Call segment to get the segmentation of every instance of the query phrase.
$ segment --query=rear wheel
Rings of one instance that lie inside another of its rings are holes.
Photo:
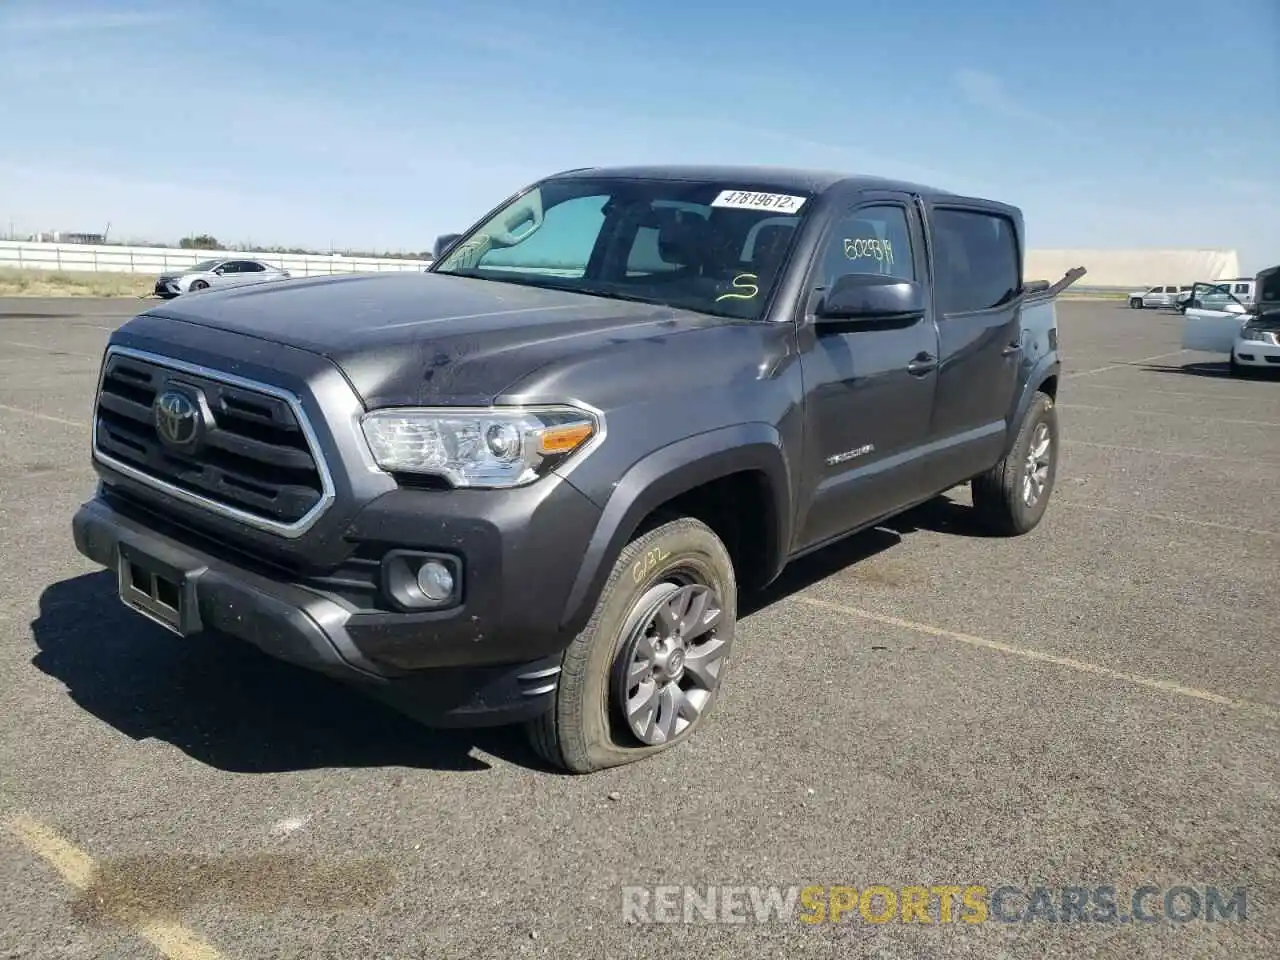
[[[629,542],[614,565],[591,620],[565,651],[559,685],[552,709],[526,725],[532,746],[548,763],[574,773],[587,773],[644,759],[690,739],[713,708],[725,676],[736,627],[737,586],[732,563],[724,545],[711,529],[696,519],[678,518],[657,527]]]
[[[1056,480],[1058,429],[1054,400],[1046,394],[1037,392],[1021,422],[1017,437],[1008,455],[992,469],[971,481],[971,488],[974,506],[983,523],[996,533],[1007,536],[1022,535],[1034,529],[1043,517]]]

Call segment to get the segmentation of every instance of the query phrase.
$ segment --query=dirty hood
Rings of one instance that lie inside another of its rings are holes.
[[[666,307],[511,284],[439,274],[408,272],[304,279],[226,289],[185,296],[148,311],[148,315],[230,331],[320,354],[337,364],[369,407],[420,404],[485,404],[535,370],[623,343],[734,323],[730,320]]]

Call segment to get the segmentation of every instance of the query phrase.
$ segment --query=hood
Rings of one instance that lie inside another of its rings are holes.
[[[308,279],[207,291],[151,309],[147,314],[242,334],[319,354],[339,366],[368,407],[420,404],[486,405],[516,381],[545,366],[633,341],[663,338],[697,329],[734,325],[737,321],[667,307],[417,271]]]
[[[1280,304],[1264,305],[1257,315],[1250,317],[1244,327],[1251,329],[1257,329],[1280,333]]]

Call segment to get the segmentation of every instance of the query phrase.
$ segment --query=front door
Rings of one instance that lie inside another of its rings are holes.
[[[923,318],[872,325],[815,325],[811,312],[802,322],[800,339],[806,399],[805,489],[808,512],[796,518],[797,550],[806,549],[892,514],[915,500],[922,486],[917,462],[927,438],[934,400],[938,343],[931,309]],[[818,249],[809,278],[811,310],[839,276],[852,273],[889,275],[928,283],[921,225],[911,197],[899,194],[879,194],[834,219]]]
[[[1245,305],[1236,300],[1230,292],[1222,292],[1226,285],[1216,284],[1196,284],[1184,315],[1182,336],[1180,346],[1184,349],[1220,354],[1230,354],[1235,341],[1248,317]]]

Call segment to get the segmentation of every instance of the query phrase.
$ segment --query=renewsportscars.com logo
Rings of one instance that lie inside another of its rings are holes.
[[[1247,889],[1181,885],[1166,887],[1149,884],[1123,891],[1114,886],[1031,887],[931,884],[894,887],[876,885],[860,888],[849,886],[626,886],[622,888],[623,920],[631,924],[786,922],[813,924],[848,922],[946,924],[1031,923],[1137,924],[1242,921],[1247,920]]]

